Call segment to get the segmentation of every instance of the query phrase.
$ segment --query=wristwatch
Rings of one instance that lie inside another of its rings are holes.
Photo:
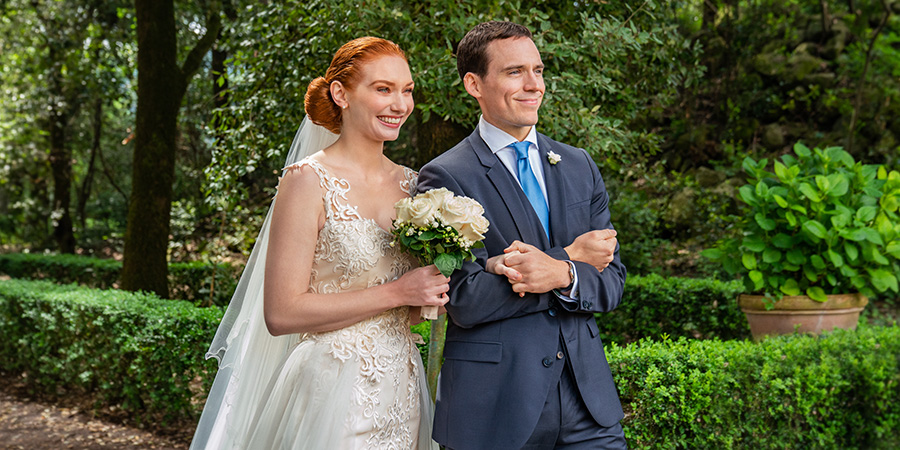
[[[576,277],[575,266],[572,261],[565,261],[569,264],[569,269],[568,273],[570,278],[570,283],[566,287],[561,290],[563,291],[570,291],[574,286],[575,281]]]

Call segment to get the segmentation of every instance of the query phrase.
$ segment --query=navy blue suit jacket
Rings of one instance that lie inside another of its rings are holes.
[[[520,448],[532,434],[551,388],[558,382],[564,362],[557,357],[562,336],[578,389],[591,414],[601,426],[612,426],[624,417],[593,314],[613,310],[621,300],[626,274],[616,249],[615,260],[601,273],[587,263],[575,262],[579,283],[579,303],[563,303],[552,293],[526,294],[524,298],[513,292],[507,278],[484,271],[487,258],[500,254],[516,239],[535,246],[556,259],[569,259],[564,249],[580,235],[591,230],[612,228],[605,185],[595,164],[586,151],[551,140],[540,133],[537,138],[547,187],[551,232],[549,241],[534,211],[514,177],[476,132],[423,167],[418,178],[418,192],[442,187],[480,202],[491,225],[484,239],[485,248],[475,250],[476,261],[467,263],[451,277],[447,335],[437,396],[433,438],[443,445],[457,450]],[[551,150],[562,157],[558,164],[550,165],[546,155]]]

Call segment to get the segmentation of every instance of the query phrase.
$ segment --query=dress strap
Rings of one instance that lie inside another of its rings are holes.
[[[415,171],[405,166],[401,166],[403,170],[404,174],[404,179],[400,181],[400,188],[402,191],[407,193],[411,196],[415,196],[417,192],[417,181],[418,173]]]
[[[345,179],[334,176],[318,161],[308,156],[298,162],[284,168],[282,172],[286,173],[290,171],[297,170],[305,166],[312,168],[319,178],[320,185],[324,191],[323,200],[327,218],[335,220],[348,220],[361,218],[355,208],[349,205],[347,201],[347,193],[350,188],[349,182]]]

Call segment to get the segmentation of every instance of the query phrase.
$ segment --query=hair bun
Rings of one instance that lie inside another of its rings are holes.
[[[305,110],[307,115],[313,123],[324,127],[334,133],[339,134],[341,127],[341,110],[332,99],[330,93],[330,85],[325,78],[320,76],[311,81],[305,95]]]

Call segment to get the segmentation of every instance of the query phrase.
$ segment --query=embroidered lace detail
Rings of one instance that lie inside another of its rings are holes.
[[[415,336],[409,331],[409,308],[403,305],[339,330],[301,335],[301,341],[310,341],[323,345],[333,357],[344,363],[353,362],[360,368],[353,389],[353,407],[346,424],[349,433],[365,436],[366,448],[408,449],[413,446],[418,435],[419,411],[419,359]],[[361,217],[355,207],[346,203],[350,183],[332,175],[317,161],[307,157],[288,169],[310,166],[319,177],[326,213],[325,223],[318,236],[310,279],[310,291],[324,294],[359,290],[393,281],[416,265],[415,260],[390,245],[393,236],[371,219]],[[398,186],[403,192],[414,193],[417,173],[404,167],[404,178]]]

